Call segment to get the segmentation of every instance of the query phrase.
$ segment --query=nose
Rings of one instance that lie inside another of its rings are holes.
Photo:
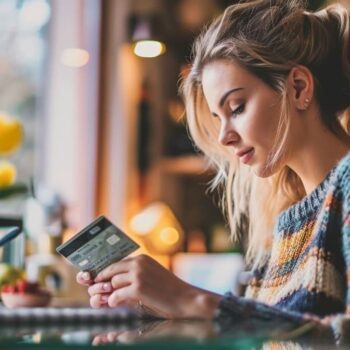
[[[221,125],[219,136],[218,140],[221,145],[227,146],[234,145],[240,138],[239,134],[237,132],[229,122],[223,122]]]

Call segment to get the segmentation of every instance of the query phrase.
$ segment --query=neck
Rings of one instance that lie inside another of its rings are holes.
[[[320,128],[313,128],[311,132],[303,135],[303,139],[298,147],[300,151],[295,152],[296,156],[292,156],[288,165],[300,178],[304,186],[306,193],[309,194],[322,182],[331,170],[350,150],[350,137],[343,132],[341,136],[336,135],[322,125]]]

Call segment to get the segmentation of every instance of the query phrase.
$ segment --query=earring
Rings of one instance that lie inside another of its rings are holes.
[[[306,98],[304,102],[304,110],[306,110],[307,109],[310,102],[310,99],[308,98]]]

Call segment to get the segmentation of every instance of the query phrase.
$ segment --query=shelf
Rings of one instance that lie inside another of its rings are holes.
[[[208,165],[208,161],[202,156],[191,155],[191,156],[167,157],[162,159],[160,163],[163,172],[170,174],[187,175],[201,175],[211,173],[212,171],[211,167]]]

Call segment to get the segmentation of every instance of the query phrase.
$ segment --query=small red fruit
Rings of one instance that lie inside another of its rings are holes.
[[[18,280],[16,283],[17,288],[19,293],[31,293],[33,294],[37,292],[39,286],[38,283],[34,282],[30,282],[26,280]]]
[[[17,288],[19,293],[26,293],[27,289],[27,281],[25,280],[18,280],[16,283]]]
[[[7,288],[7,293],[11,293],[14,294],[18,292],[18,289],[16,285],[8,285]]]
[[[2,292],[7,293],[9,292],[9,289],[10,285],[4,285],[1,289]]]

